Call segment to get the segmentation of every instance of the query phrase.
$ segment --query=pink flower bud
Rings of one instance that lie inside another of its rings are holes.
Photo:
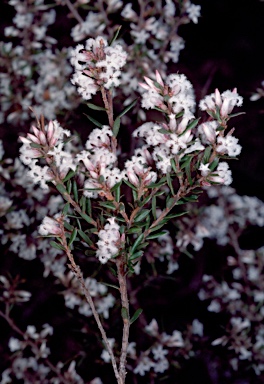
[[[39,130],[34,126],[32,126],[33,131],[35,136],[38,137],[39,137]]]
[[[42,145],[46,145],[47,143],[45,134],[41,131],[39,133],[39,138],[40,142]]]
[[[136,176],[134,172],[128,171],[127,170],[127,175],[129,180],[131,183],[132,184],[136,186],[139,186],[139,180],[137,176]]]
[[[156,70],[156,77],[157,83],[161,85],[163,87],[164,87],[164,83],[159,72]]]
[[[169,116],[170,120],[169,122],[169,126],[172,131],[175,131],[177,125],[175,116],[174,114],[170,114]]]
[[[35,136],[29,133],[27,135],[28,140],[29,138],[30,140],[30,141],[35,143],[40,144],[40,142],[39,138],[38,138]]]
[[[202,124],[202,128],[206,136],[206,137],[210,143],[214,143],[216,138],[216,134],[215,131],[211,125],[204,123]]]
[[[231,112],[231,111],[229,112],[230,108],[230,100],[226,98],[227,99],[224,99],[220,112],[220,114],[222,117],[226,117],[229,115],[227,114]]]
[[[49,144],[53,138],[55,130],[54,131],[54,126],[53,121],[49,121],[48,127],[47,130],[47,137]]]
[[[215,101],[216,105],[220,108],[222,104],[222,100],[221,95],[218,89],[215,89]]]
[[[186,128],[188,124],[189,120],[189,117],[183,117],[179,125],[178,126],[177,130],[177,134],[181,134]]]
[[[43,221],[39,228],[39,234],[44,236],[48,235],[52,235],[59,236],[62,234],[61,229],[59,224],[56,220],[46,216]]]
[[[32,142],[30,140],[22,136],[19,136],[19,138],[22,142],[22,143],[26,144],[30,144]]]

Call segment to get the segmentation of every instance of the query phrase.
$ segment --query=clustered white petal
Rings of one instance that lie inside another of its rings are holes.
[[[120,82],[119,78],[121,74],[121,68],[125,65],[127,58],[127,54],[121,45],[119,44],[113,46],[109,46],[106,40],[103,37],[99,36],[95,39],[90,38],[86,41],[86,45],[78,44],[75,49],[72,50],[71,55],[71,63],[75,69],[75,72],[71,80],[72,84],[77,85],[77,90],[85,100],[89,100],[100,88],[102,86],[107,89],[119,86]]]
[[[97,249],[96,255],[101,263],[104,264],[113,256],[118,252],[119,248],[120,237],[119,226],[115,221],[115,217],[108,219],[109,223],[107,223],[104,227],[104,229],[100,230],[98,234],[99,240],[97,243],[98,247],[98,251]]]

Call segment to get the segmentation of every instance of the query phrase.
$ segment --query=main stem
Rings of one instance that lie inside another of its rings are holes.
[[[100,331],[107,350],[110,356],[115,376],[118,384],[125,384],[121,377],[120,373],[118,371],[116,360],[108,339],[95,306],[91,295],[85,283],[80,267],[76,264],[73,256],[68,246],[64,230],[63,218],[62,216],[60,225],[62,232],[61,238],[63,246],[66,252],[68,258],[70,262],[70,266],[72,271],[79,281],[80,284],[86,299],[90,306],[94,317],[98,327]]]
[[[128,346],[129,334],[130,325],[129,310],[129,302],[127,292],[126,269],[125,265],[124,255],[121,255],[121,258],[117,260],[117,273],[118,275],[119,287],[121,298],[122,311],[123,325],[122,346],[119,367],[119,374],[122,381],[120,382],[125,383],[126,371],[126,362]]]

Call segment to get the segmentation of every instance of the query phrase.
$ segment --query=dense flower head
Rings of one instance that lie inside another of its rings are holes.
[[[163,81],[158,71],[156,71],[156,82],[146,77],[145,78],[146,83],[139,83],[140,86],[147,90],[147,92],[144,92],[142,98],[142,108],[148,109],[157,107],[165,111],[169,111],[168,108],[167,103],[171,104],[172,111],[175,115],[183,111],[185,116],[189,117],[193,117],[193,113],[195,105],[195,101],[193,89],[192,85],[185,75],[181,74],[171,74]]]
[[[239,106],[241,106],[243,102],[243,98],[242,97],[238,95],[236,87],[235,89],[234,87],[233,91],[228,90],[226,91],[221,94],[220,93],[218,89],[214,90],[216,91],[210,95],[205,96],[205,98],[200,101],[199,106],[201,110],[209,110],[215,112],[217,112],[217,108],[218,108],[220,112],[220,116],[224,118],[228,116],[232,111],[235,106],[241,107]]]
[[[108,219],[109,224],[108,222],[104,227],[104,229],[100,230],[98,234],[99,240],[97,243],[98,247],[96,254],[99,260],[102,264],[106,263],[109,259],[117,253],[119,248],[118,247],[120,242],[120,238],[119,225],[115,222],[115,218],[113,217]]]
[[[72,50],[71,55],[71,63],[75,69],[75,72],[72,79],[72,83],[78,87],[77,89],[84,99],[88,100],[94,94],[99,90],[101,86],[102,86],[108,89],[112,87],[117,87],[120,83],[119,76],[120,78],[121,73],[120,69],[125,65],[127,58],[127,54],[120,44],[113,46],[109,46],[106,40],[103,37],[99,36],[95,39],[91,38],[86,41],[86,45],[78,44],[75,49]]]

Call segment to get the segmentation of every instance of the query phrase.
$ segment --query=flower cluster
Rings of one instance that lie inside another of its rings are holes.
[[[39,183],[43,189],[47,189],[48,187],[46,183],[49,181],[53,181],[58,176],[63,179],[66,175],[69,169],[75,170],[76,168],[71,154],[63,150],[64,143],[63,142],[64,136],[69,136],[70,132],[62,128],[56,120],[54,121],[50,121],[49,124],[44,126],[39,124],[39,127],[32,126],[33,133],[28,133],[26,138],[21,136],[20,138],[23,143],[22,147],[20,149],[20,160],[26,165],[30,167],[30,171],[28,173],[34,182],[35,183]],[[45,165],[44,167],[37,165],[37,160],[42,158],[45,159],[49,166]],[[51,167],[56,166],[56,171]]]
[[[104,229],[100,230],[98,234],[99,240],[97,243],[98,249],[96,253],[96,255],[101,263],[104,264],[116,254],[117,254],[119,250],[120,238],[119,225],[115,222],[115,218],[113,217],[108,219],[109,223],[107,223],[104,227]]]
[[[120,69],[125,65],[127,57],[126,53],[120,44],[113,46],[109,46],[106,40],[103,37],[99,36],[95,39],[88,39],[84,48],[83,44],[79,44],[71,53],[71,63],[75,70],[72,80],[72,84],[76,85],[78,91],[82,96],[86,100],[90,99],[102,86],[108,89],[111,87],[117,87],[120,83],[119,76],[120,78],[121,73]]]
[[[121,171],[115,166],[117,159],[114,147],[113,149],[113,133],[109,126],[103,126],[101,129],[97,128],[92,131],[86,143],[87,150],[84,150],[79,154],[76,157],[79,162],[82,161],[88,173],[88,178],[84,184],[84,195],[88,197],[92,197],[96,198],[98,195],[97,188],[98,190],[106,188],[110,189],[121,180],[122,176]]]

